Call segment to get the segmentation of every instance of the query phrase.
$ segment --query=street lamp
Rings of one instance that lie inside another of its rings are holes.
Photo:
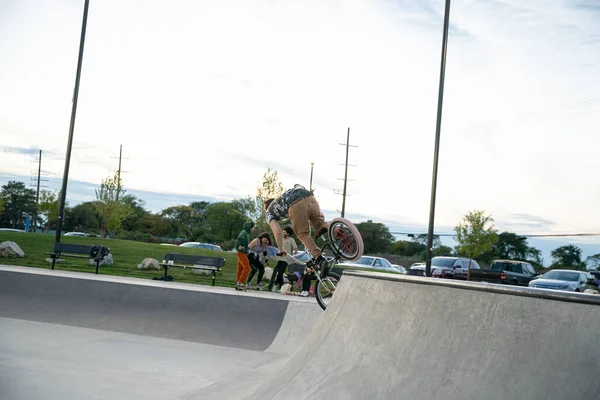
[[[450,6],[451,0],[445,0],[445,8],[443,32],[440,73],[438,99],[435,143],[434,152],[431,196],[430,205],[430,215],[428,229],[428,234],[426,254],[426,268],[425,272],[426,276],[431,276],[431,263],[434,228],[434,222],[436,195],[438,165],[442,112],[444,85],[446,61],[448,35]]]
[[[57,225],[55,242],[60,244],[60,237],[64,212],[66,197],[68,177],[70,162],[74,128],[77,106],[79,87],[81,71],[86,30],[88,10],[89,6],[89,0],[85,0],[81,34],[78,61],[76,75],[75,86],[73,96],[73,101],[66,155],[62,185],[62,189],[60,193],[60,199]]]

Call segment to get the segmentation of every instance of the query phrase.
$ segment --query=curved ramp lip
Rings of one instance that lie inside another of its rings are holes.
[[[49,276],[54,277],[96,281],[152,287],[177,290],[213,293],[231,296],[243,296],[258,297],[273,300],[289,302],[316,303],[314,299],[297,296],[289,296],[278,293],[272,293],[265,291],[256,291],[252,290],[247,292],[237,291],[232,287],[216,286],[212,286],[204,284],[173,281],[166,282],[145,277],[129,277],[117,275],[97,275],[92,273],[62,270],[52,270],[43,268],[6,265],[0,264],[0,272],[7,272]]]
[[[469,290],[505,294],[533,298],[539,298],[567,302],[596,305],[600,306],[600,295],[569,292],[563,292],[554,290],[503,285],[479,282],[465,281],[456,281],[448,279],[401,275],[357,270],[345,270],[344,275],[371,279],[402,282],[421,285],[426,285],[448,287]]]

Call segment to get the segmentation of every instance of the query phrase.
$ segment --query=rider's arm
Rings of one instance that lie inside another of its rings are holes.
[[[280,252],[284,252],[282,231],[276,219],[271,219],[269,223],[270,226],[277,244],[277,246]]]

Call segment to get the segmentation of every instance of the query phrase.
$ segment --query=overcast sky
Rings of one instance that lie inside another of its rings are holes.
[[[298,183],[309,186],[310,164],[314,162],[313,186],[323,208],[333,213],[341,209],[345,154],[346,130],[350,126],[350,163],[346,212],[407,230],[428,225],[444,1],[412,0],[279,1],[275,0],[183,1],[91,0],[69,179],[97,185],[116,168],[120,143],[123,147],[124,184],[131,190],[182,195],[182,204],[195,195],[225,200],[254,195],[267,167],[276,169],[286,187]],[[456,0],[452,2],[435,224],[448,232],[470,209],[484,209],[495,217],[497,228],[523,234],[600,232],[597,206],[600,199],[600,4],[595,0],[468,1]],[[0,173],[30,175],[33,151],[44,150],[43,167],[50,177],[61,179],[67,140],[84,0],[0,0]],[[600,252],[600,237],[585,240]]]

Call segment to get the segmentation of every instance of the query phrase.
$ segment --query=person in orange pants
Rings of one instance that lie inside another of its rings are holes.
[[[250,266],[248,257],[250,234],[254,228],[254,223],[250,221],[244,224],[242,230],[237,238],[235,247],[237,250],[237,259],[236,290],[247,290],[246,282],[250,270]]]

